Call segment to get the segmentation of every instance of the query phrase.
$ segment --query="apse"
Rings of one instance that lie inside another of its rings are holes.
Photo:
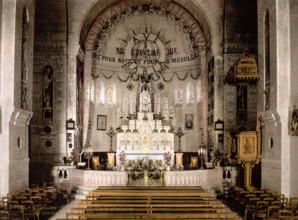
[[[155,5],[145,1],[140,5],[114,5],[99,15],[90,30],[85,42],[86,54],[84,65],[84,90],[82,95],[85,97],[82,136],[82,146],[89,142],[95,151],[108,151],[110,138],[105,132],[110,125],[119,129],[119,118],[117,118],[117,109],[123,109],[123,100],[130,100],[131,94],[135,93],[138,101],[141,87],[146,83],[151,87],[150,93],[153,103],[154,96],[158,94],[162,98],[168,98],[168,108],[173,108],[176,118],[174,127],[180,125],[186,129],[186,134],[182,139],[182,151],[196,152],[200,143],[205,141],[207,131],[206,127],[207,119],[206,95],[206,45],[205,38],[196,20],[178,4],[162,5]],[[98,127],[98,118],[105,118],[105,125],[102,129]],[[186,127],[187,118],[192,118],[192,127]],[[175,138],[175,146],[178,147],[178,138]],[[152,111],[154,111],[154,104],[152,104]]]

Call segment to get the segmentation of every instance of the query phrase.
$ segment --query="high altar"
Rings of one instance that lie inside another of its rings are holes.
[[[153,112],[144,113],[139,111],[137,119],[128,121],[129,126],[122,126],[123,132],[117,134],[117,156],[123,151],[125,155],[127,161],[131,161],[133,163],[146,157],[153,162],[157,164],[161,162],[164,166],[164,158],[163,160],[164,153],[168,153],[169,151],[172,156],[171,159],[171,166],[174,162],[174,134],[170,131],[171,127],[162,125],[162,120],[153,120]],[[119,165],[119,155],[116,160]],[[133,130],[139,132],[134,134]],[[144,120],[145,117],[148,120]],[[130,130],[130,132],[126,132]]]
[[[168,152],[171,156],[170,166],[174,165],[174,135],[172,126],[173,126],[174,111],[171,112],[170,117],[168,111],[168,102],[165,97],[162,110],[160,113],[160,101],[159,94],[155,95],[154,104],[151,101],[151,95],[149,92],[149,87],[145,84],[142,88],[139,99],[139,111],[135,115],[136,103],[135,95],[131,95],[130,114],[129,118],[127,111],[128,105],[123,104],[124,107],[121,118],[128,118],[125,125],[122,126],[122,120],[120,129],[117,134],[117,142],[116,163],[119,164],[119,154],[123,151],[126,158],[126,163],[132,165],[142,161],[142,159],[146,158],[152,163],[160,166],[164,166],[164,154]],[[154,108],[154,113],[152,110],[152,105]]]

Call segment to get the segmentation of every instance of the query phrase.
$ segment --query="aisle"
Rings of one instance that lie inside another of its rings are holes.
[[[50,216],[49,220],[56,220],[58,218],[65,218],[67,212],[70,212],[70,209],[76,207],[77,205],[80,201],[79,199],[74,199],[74,200],[64,206],[56,213],[51,218]]]

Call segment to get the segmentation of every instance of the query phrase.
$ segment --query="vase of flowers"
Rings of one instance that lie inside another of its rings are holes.
[[[171,159],[171,153],[170,152],[166,152],[165,154],[164,152],[164,161],[166,168],[167,171],[170,171]]]
[[[125,166],[124,166],[126,161],[126,157],[124,151],[121,151],[118,156],[119,156],[119,160],[120,166],[121,171],[125,171]]]

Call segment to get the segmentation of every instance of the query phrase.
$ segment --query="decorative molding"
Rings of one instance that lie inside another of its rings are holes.
[[[66,43],[62,42],[61,43],[55,42],[41,42],[43,43],[38,42],[34,44],[34,54],[60,54],[62,55],[67,54],[66,47]]]
[[[14,109],[11,115],[10,123],[12,123],[14,125],[20,126],[24,126],[24,127],[29,125],[30,119],[32,118],[33,112],[31,111],[23,110],[25,109],[14,108]]]
[[[266,126],[266,124],[270,124],[268,123],[273,122],[276,127],[279,123],[281,123],[280,117],[279,113],[275,110],[274,111],[270,110],[269,111],[263,112],[259,114],[259,117],[261,121],[262,123],[263,121],[262,125]]]
[[[78,52],[77,56],[80,61],[83,62],[84,62],[85,51],[80,47],[78,51]]]

